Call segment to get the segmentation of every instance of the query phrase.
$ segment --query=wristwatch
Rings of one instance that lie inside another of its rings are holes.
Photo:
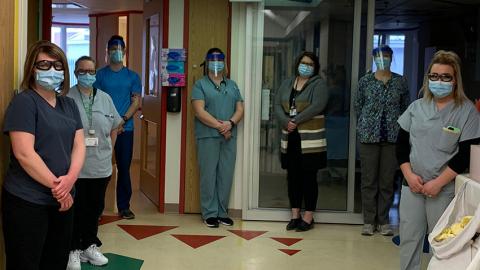
[[[122,116],[123,121],[126,122],[127,122],[128,118],[128,117],[124,115],[125,116]]]
[[[229,121],[231,124],[232,128],[236,125],[234,121],[230,119]]]

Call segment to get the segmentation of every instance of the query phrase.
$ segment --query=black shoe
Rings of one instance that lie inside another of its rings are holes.
[[[313,228],[314,224],[314,220],[312,219],[313,220],[309,223],[308,223],[302,219],[299,225],[297,226],[296,231],[299,232],[307,231]]]
[[[288,231],[296,229],[302,220],[300,216],[299,218],[293,219],[292,218],[288,224],[287,223],[286,230]]]
[[[129,209],[124,209],[126,210],[122,210],[119,212],[119,216],[124,219],[133,219],[135,218],[135,214]]]
[[[228,217],[223,217],[225,218],[219,217],[217,218],[219,223],[226,226],[233,226],[234,222],[233,220]]]
[[[209,227],[213,228],[217,228],[219,227],[219,223],[217,219],[218,218],[211,217],[204,220],[204,223]]]

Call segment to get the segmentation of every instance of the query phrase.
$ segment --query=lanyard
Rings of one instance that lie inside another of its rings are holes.
[[[77,86],[77,89],[79,93],[82,103],[84,109],[86,113],[89,124],[89,130],[93,129],[92,128],[93,117],[92,116],[92,109],[95,97],[92,89],[92,93],[89,97],[89,100],[88,105],[86,105],[83,98],[83,94]]]

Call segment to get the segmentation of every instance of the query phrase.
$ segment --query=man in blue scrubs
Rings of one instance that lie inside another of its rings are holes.
[[[136,216],[130,209],[130,200],[132,193],[130,174],[130,168],[133,150],[134,123],[132,118],[139,107],[142,86],[140,78],[138,74],[123,65],[123,59],[125,55],[125,42],[121,36],[115,35],[110,38],[107,45],[109,64],[97,71],[95,87],[102,90],[110,95],[117,111],[124,121],[123,128],[119,127],[119,132],[115,146],[115,155],[118,171],[116,196],[117,194],[117,206],[120,216],[125,219],[132,219]]]

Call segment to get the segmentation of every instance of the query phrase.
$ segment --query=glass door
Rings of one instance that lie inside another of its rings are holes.
[[[244,219],[273,220],[286,220],[290,219],[286,174],[280,164],[280,129],[274,116],[273,105],[277,90],[284,79],[294,76],[294,65],[296,57],[303,51],[315,52],[321,62],[320,75],[328,86],[329,98],[326,110],[327,168],[318,171],[317,177],[319,194],[315,219],[320,222],[351,223],[362,223],[360,193],[360,170],[355,148],[356,142],[355,121],[352,103],[357,85],[360,62],[360,37],[365,31],[360,28],[362,0],[350,1],[325,0],[309,1],[289,1],[267,0],[262,5],[258,5],[258,12],[252,11],[252,25],[258,28],[252,32],[252,52],[254,61],[258,61],[261,70],[252,70],[256,75],[252,75],[253,122],[252,131],[256,136],[252,139],[251,181],[248,187],[249,193]],[[245,133],[249,134],[247,125]],[[259,15],[255,21],[255,14]]]

